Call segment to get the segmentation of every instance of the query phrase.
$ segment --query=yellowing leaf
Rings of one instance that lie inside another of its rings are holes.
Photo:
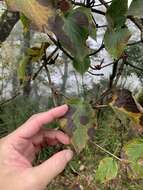
[[[106,33],[105,34],[104,39],[105,47],[112,57],[116,59],[120,58],[124,51],[129,39],[131,36],[131,34],[127,27],[124,28],[123,28],[116,30],[112,29],[114,30],[107,29]]]
[[[27,55],[30,56],[31,60],[36,62],[37,61],[41,59],[44,54],[45,50],[46,49],[51,45],[48,43],[44,43],[40,46],[42,47],[36,47],[28,48],[27,51]]]
[[[126,159],[129,161],[129,165],[127,170],[128,176],[129,178],[134,179],[143,179],[143,167],[142,163],[143,157],[143,139],[139,138],[135,139],[134,139],[130,141],[125,145],[123,149]]]
[[[28,18],[32,21],[32,23],[36,25],[39,28],[37,29],[43,30],[43,27],[49,26],[48,25],[50,17],[51,19],[54,15],[54,9],[52,7],[51,1],[43,0],[6,0],[6,3],[9,9],[13,11],[18,11],[22,13]]]
[[[32,47],[34,48],[30,48],[27,50],[27,54],[32,58],[32,61],[36,61],[35,62],[39,60],[42,56],[44,52],[44,49],[42,48]]]
[[[96,180],[102,182],[100,183],[105,183],[113,179],[117,176],[118,170],[118,165],[117,163],[113,158],[109,157],[105,157],[104,159],[100,161],[98,168],[96,172]]]
[[[30,57],[28,56],[23,56],[21,60],[20,61],[18,69],[18,78],[23,81],[27,80],[26,79],[26,67],[27,65],[30,61]]]
[[[112,101],[111,101],[110,105],[116,113],[117,112],[119,111],[125,114],[126,116],[130,118],[133,123],[134,121],[136,127],[139,131],[143,131],[143,116],[142,107],[137,103],[132,95],[132,94],[129,90],[123,89],[122,90],[118,90],[113,93]]]
[[[62,130],[68,134],[71,138],[71,141],[77,153],[80,153],[85,147],[87,143],[87,142],[90,138],[90,132],[93,127],[94,124],[93,117],[94,112],[93,111],[89,104],[85,101],[80,99],[72,99],[67,102],[70,107],[69,106],[69,110],[67,113],[60,121],[60,125]]]

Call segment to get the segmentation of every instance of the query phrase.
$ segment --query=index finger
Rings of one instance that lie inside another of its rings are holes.
[[[30,138],[38,133],[42,127],[44,125],[53,121],[58,118],[63,116],[67,111],[68,110],[68,106],[67,105],[64,105],[57,107],[50,110],[46,112],[41,113],[34,115],[28,120],[20,127],[14,132],[13,131],[13,135],[15,135],[22,138]]]

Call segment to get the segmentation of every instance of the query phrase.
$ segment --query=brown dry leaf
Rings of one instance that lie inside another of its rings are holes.
[[[6,4],[7,4],[9,10],[13,11],[17,11],[23,13],[27,18],[31,20],[31,21],[38,29],[42,31],[43,29],[43,27],[47,27],[49,26],[49,22],[54,18],[55,12],[53,6],[53,5],[55,1],[39,0],[6,0]]]
[[[117,90],[113,93],[112,100],[110,103],[110,105],[115,111],[115,112],[119,111],[123,113],[134,122],[135,125],[134,125],[139,131],[143,132],[143,110],[141,106],[141,105],[138,104],[132,95],[132,94],[129,90],[125,89],[121,89],[123,90]]]

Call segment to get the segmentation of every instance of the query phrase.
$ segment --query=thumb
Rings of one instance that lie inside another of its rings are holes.
[[[57,153],[51,157],[51,158],[44,162],[40,165],[33,168],[33,177],[36,178],[37,183],[42,186],[44,187],[55,177],[60,173],[63,171],[67,164],[72,158],[73,156],[73,152],[70,150],[64,150],[62,151]]]

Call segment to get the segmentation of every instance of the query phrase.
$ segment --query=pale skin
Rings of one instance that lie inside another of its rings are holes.
[[[49,123],[62,116],[66,113],[68,109],[68,105],[64,105],[53,109],[47,112],[40,113],[33,116],[20,127],[12,133],[5,137],[0,140],[0,189],[3,190],[44,190],[47,185],[51,182],[51,180],[63,171],[67,164],[73,157],[73,152],[69,149],[61,151],[55,154],[47,160],[41,164],[37,166],[33,167],[32,162],[37,154],[40,150],[42,146],[55,145],[59,143],[66,144],[70,144],[70,140],[68,136],[61,131],[51,130],[47,130],[43,129],[43,125]]]

